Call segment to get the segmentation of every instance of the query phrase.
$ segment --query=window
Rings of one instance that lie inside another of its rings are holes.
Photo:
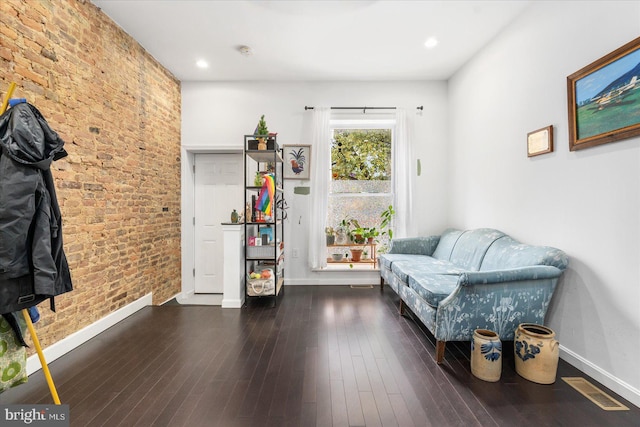
[[[327,224],[336,228],[344,218],[355,218],[362,227],[379,227],[380,215],[389,205],[393,204],[392,175],[392,143],[393,121],[369,121],[331,121],[332,137],[330,150],[331,170],[327,209]]]

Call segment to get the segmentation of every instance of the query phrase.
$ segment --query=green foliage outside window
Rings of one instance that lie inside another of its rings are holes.
[[[391,180],[391,129],[335,129],[331,148],[332,180]]]

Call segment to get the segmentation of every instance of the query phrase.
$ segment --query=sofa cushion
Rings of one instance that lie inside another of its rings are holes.
[[[449,260],[457,266],[470,271],[479,271],[488,248],[498,239],[506,235],[502,232],[494,229],[483,228],[481,229],[469,230],[462,233],[455,244]]]
[[[545,265],[557,267],[561,270],[565,270],[568,264],[568,258],[564,252],[552,247],[544,246],[534,246],[521,243],[508,236],[504,236],[493,243],[489,248],[486,253],[481,266],[481,271],[485,271],[506,269],[539,265]]]
[[[399,261],[416,260],[416,256],[420,257],[419,255],[411,254],[400,254],[402,253],[395,254],[387,253],[379,256],[378,259],[380,266],[391,270],[391,266],[394,262]],[[424,259],[429,258],[426,256],[422,256]]]
[[[403,281],[408,285],[408,276],[413,275],[438,274],[456,274],[464,272],[464,270],[447,261],[435,259],[431,257],[422,255],[406,255],[406,258],[401,260],[395,260],[391,265],[392,272],[398,276]]]
[[[391,270],[404,284],[409,286],[429,304],[435,306],[454,289],[459,276],[463,270],[447,261],[439,260],[429,257],[415,255],[419,258],[400,260],[393,262]]]
[[[433,257],[437,259],[449,261],[454,247],[459,237],[462,235],[463,231],[455,229],[446,229],[442,234],[439,241],[438,245],[433,253]]]
[[[457,285],[459,274],[424,274],[419,276],[415,275],[409,276],[409,287],[412,289],[432,307],[437,307],[440,302],[454,291]]]

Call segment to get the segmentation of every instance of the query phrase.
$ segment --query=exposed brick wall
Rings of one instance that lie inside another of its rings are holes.
[[[156,305],[180,293],[180,83],[138,44],[89,1],[63,0],[0,0],[0,94],[3,99],[11,81],[17,84],[13,97],[23,97],[38,108],[54,130],[63,138],[69,156],[54,163],[52,168],[62,212],[64,244],[74,284],[74,291],[56,298],[57,312],[52,314],[47,303],[41,304],[42,320],[36,325],[42,345],[46,347],[150,292]]]

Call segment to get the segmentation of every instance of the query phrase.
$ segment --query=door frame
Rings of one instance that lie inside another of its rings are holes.
[[[181,266],[182,291],[181,295],[177,297],[178,301],[195,297],[195,278],[192,271],[195,267],[195,227],[194,223],[195,211],[195,176],[194,167],[196,154],[237,154],[241,156],[244,153],[242,147],[232,146],[219,146],[215,147],[197,146],[193,147],[189,146],[181,146],[181,257],[182,261]]]

